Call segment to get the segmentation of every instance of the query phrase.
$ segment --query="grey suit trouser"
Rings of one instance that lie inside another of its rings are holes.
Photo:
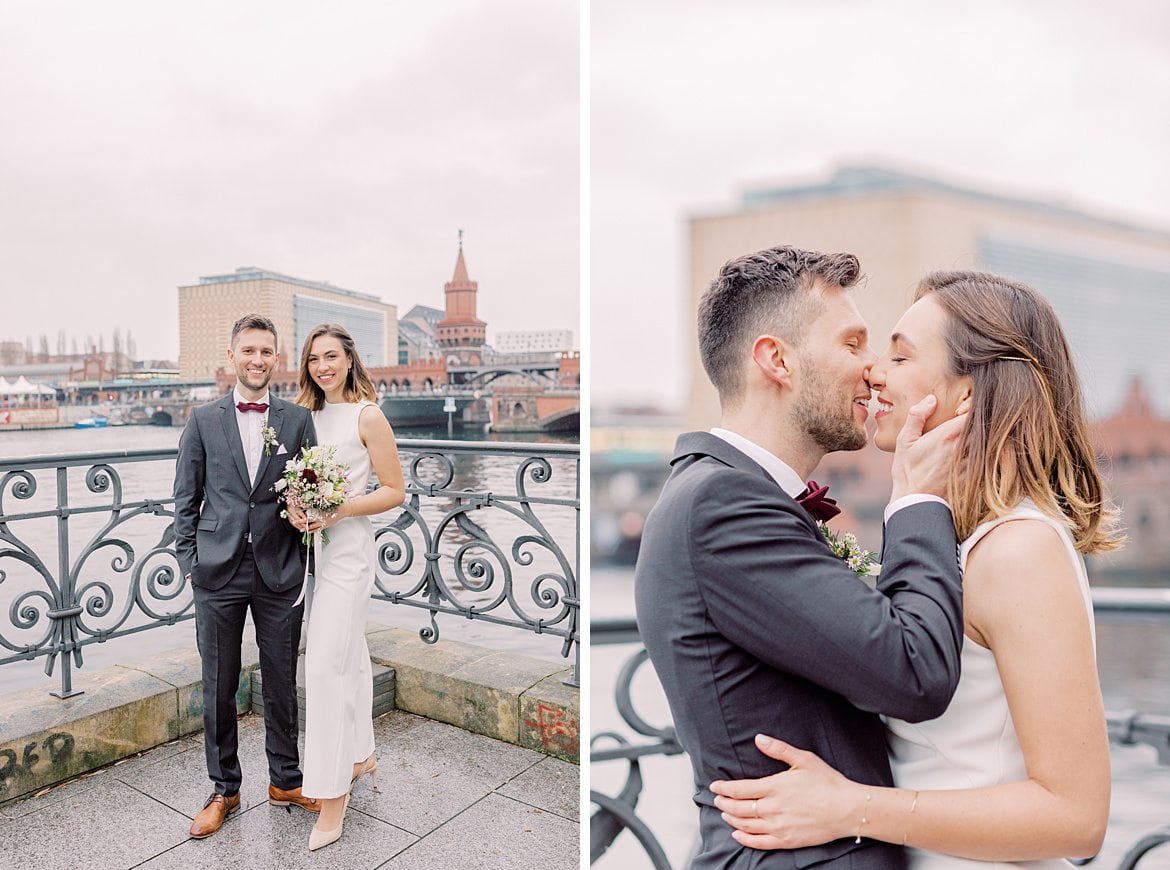
[[[241,645],[247,610],[251,609],[263,678],[265,745],[271,783],[281,789],[294,789],[302,784],[297,744],[298,733],[296,671],[304,605],[292,606],[300,591],[299,585],[282,592],[272,592],[258,576],[250,544],[233,576],[224,586],[213,591],[193,585],[197,642],[202,662],[205,749],[208,772],[218,794],[232,795],[238,792],[243,778],[238,756],[237,703],[241,663]]]

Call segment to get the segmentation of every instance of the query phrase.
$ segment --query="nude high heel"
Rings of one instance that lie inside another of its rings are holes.
[[[358,780],[364,775],[369,774],[371,778],[372,787],[372,791],[380,793],[380,790],[377,785],[377,774],[378,764],[375,756],[372,753],[362,764],[361,769],[351,778],[351,790]]]
[[[314,826],[310,832],[309,845],[309,850],[314,851],[335,842],[340,838],[343,831],[345,813],[347,809],[349,795],[345,794],[344,801],[341,817],[336,828],[329,831],[323,831]]]

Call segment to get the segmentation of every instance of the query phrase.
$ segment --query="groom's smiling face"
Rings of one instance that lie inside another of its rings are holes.
[[[248,328],[240,331],[228,352],[228,360],[236,374],[242,393],[260,395],[266,390],[273,374],[277,359],[277,354],[275,337],[269,330]]]
[[[820,312],[809,325],[798,352],[800,374],[797,401],[794,412],[802,427],[824,452],[861,449],[868,442],[865,428],[871,392],[867,378],[869,368],[876,358],[868,344],[868,330],[849,292],[839,287],[825,288],[819,284],[809,292],[822,293]]]

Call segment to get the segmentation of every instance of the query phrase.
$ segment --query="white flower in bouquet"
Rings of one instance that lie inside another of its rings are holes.
[[[348,492],[345,479],[348,466],[336,459],[336,446],[318,445],[303,448],[300,458],[290,459],[286,464],[284,474],[273,486],[285,506],[299,509],[311,519],[319,519],[329,515],[345,502]],[[312,535],[306,531],[301,537],[306,546],[311,545]],[[328,543],[328,535],[322,530],[322,544]],[[288,518],[288,509],[281,511],[281,518]]]

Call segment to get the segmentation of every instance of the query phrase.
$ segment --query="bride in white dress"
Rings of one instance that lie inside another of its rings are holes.
[[[761,734],[756,747],[791,768],[763,779],[711,784],[737,841],[756,849],[792,848],[857,837],[907,845],[909,866],[921,870],[1003,867],[1070,868],[1066,857],[1088,857],[1100,850],[1108,818],[1110,783],[1108,739],[1096,668],[1091,601],[1083,556],[1120,546],[1088,436],[1080,388],[1066,340],[1051,305],[1027,286],[984,273],[938,271],[921,281],[915,302],[895,327],[888,353],[872,367],[869,379],[877,400],[875,444],[891,451],[909,407],[930,392],[940,400],[927,428],[966,411],[968,415],[948,493],[960,539],[964,584],[964,638],[959,686],[947,711],[937,719],[920,723],[886,720],[894,789],[849,781],[813,754]]]
[[[405,488],[394,436],[388,421],[375,403],[376,391],[346,329],[337,324],[320,324],[306,338],[301,357],[298,403],[311,408],[319,444],[337,446],[336,458],[349,466],[345,477],[350,497],[333,513],[315,523],[290,509],[290,522],[314,532],[315,563],[313,595],[308,623],[305,661],[306,719],[302,793],[321,802],[321,812],[309,838],[310,851],[335,842],[340,837],[349,793],[354,783],[367,773],[374,783],[377,769],[372,721],[372,674],[364,630],[369,599],[374,583],[375,546],[370,516],[390,510],[404,502]],[[378,488],[366,494],[371,471],[377,474]],[[327,530],[328,542],[323,544],[321,530]]]

